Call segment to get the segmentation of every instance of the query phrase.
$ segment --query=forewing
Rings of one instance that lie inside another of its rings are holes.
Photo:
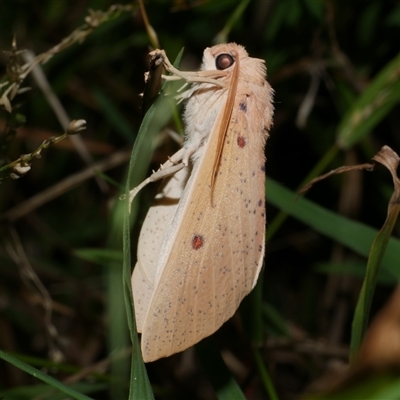
[[[234,314],[244,296],[250,292],[256,281],[263,261],[265,230],[265,206],[264,195],[265,171],[264,147],[266,138],[265,119],[259,115],[252,115],[251,110],[267,110],[271,114],[269,85],[259,86],[248,84],[244,90],[238,91],[223,147],[214,188],[211,190],[214,157],[218,143],[217,131],[222,121],[217,121],[196,172],[191,178],[191,190],[186,200],[174,241],[151,301],[150,307],[144,323],[142,339],[142,353],[146,362],[184,350],[215,331]]]
[[[165,232],[171,224],[190,173],[190,168],[186,167],[172,176],[164,180],[155,198],[154,203],[150,208],[145,219],[140,233],[137,254],[138,259],[133,272],[131,279],[135,310],[137,328],[139,332],[142,332],[144,320],[153,293],[157,262]]]

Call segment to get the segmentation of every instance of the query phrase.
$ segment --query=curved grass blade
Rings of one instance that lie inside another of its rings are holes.
[[[337,262],[318,263],[315,267],[315,271],[321,273],[342,275],[353,276],[362,279],[365,277],[366,264],[365,261],[356,261],[346,261],[335,263]],[[392,285],[396,284],[398,280],[390,273],[384,269],[380,269],[377,276],[377,282],[381,284],[388,285]]]
[[[400,180],[397,176],[397,171],[400,164],[400,157],[391,149],[385,145],[378,154],[373,159],[385,166],[390,172],[392,176],[394,185],[394,192],[389,202],[387,218],[382,228],[376,237],[371,247],[368,261],[366,274],[358,301],[353,321],[350,351],[350,360],[354,361],[356,355],[366,330],[377,279],[377,275],[384,255],[400,212]]]
[[[368,400],[398,400],[400,397],[400,382],[397,374],[388,372],[387,373],[371,377],[366,377],[353,384],[349,384],[341,390],[336,390],[330,393],[323,394],[309,395],[302,398],[302,400],[353,400],[357,399]]]
[[[393,60],[386,65],[367,88],[355,102],[353,106],[343,118],[338,128],[337,145],[342,149],[349,149],[356,143],[369,133],[393,108],[400,101],[400,52]]]
[[[65,400],[66,398],[65,394],[57,390],[50,387],[46,384],[37,384],[29,386],[20,386],[10,389],[4,390],[0,389],[0,399],[5,400],[30,400],[34,399],[47,400]],[[90,393],[104,391],[108,388],[108,383],[98,383],[78,382],[67,386],[71,389],[81,393]]]
[[[227,368],[212,338],[206,338],[195,346],[196,352],[207,375],[215,391],[218,400],[247,400],[239,386]]]
[[[267,179],[266,189],[268,194],[268,202],[283,210],[300,221],[311,227],[320,233],[344,245],[359,254],[368,257],[371,245],[378,231],[366,225],[346,218],[324,208],[306,199],[301,197],[296,200],[297,194],[285,188],[281,185],[271,179]],[[382,262],[382,268],[396,278],[400,278],[399,260],[400,248],[400,240],[392,238],[388,241],[388,246]]]
[[[13,365],[19,369],[24,371],[29,374],[41,380],[56,389],[70,396],[74,399],[81,400],[93,400],[93,399],[83,394],[78,392],[63,384],[56,379],[29,365],[8,354],[1,350],[0,351],[0,358],[8,362]]]
[[[270,400],[279,400],[279,398],[277,394],[270,375],[261,356],[259,351],[255,348],[253,352],[255,358],[259,373],[264,386]]]
[[[367,327],[372,301],[377,279],[377,275],[390,238],[400,210],[399,206],[392,208],[393,212],[389,214],[381,230],[376,237],[371,247],[370,255],[368,260],[366,274],[357,304],[353,322],[350,349],[350,362],[354,361],[357,352],[359,348]]]
[[[132,223],[137,213],[137,197],[133,202],[131,206],[131,212],[129,212],[129,195],[124,202],[123,229],[123,289],[128,323],[132,345],[131,375],[130,378],[129,399],[153,399],[154,397],[142,357],[137,332],[130,279],[132,262],[130,242],[130,231]],[[126,194],[133,187],[137,186],[143,179],[150,161],[153,148],[152,144],[156,136],[162,127],[170,118],[172,114],[172,108],[168,103],[168,99],[160,96],[155,103],[150,107],[145,116],[138,133],[132,152],[126,184]],[[175,60],[175,64],[179,64],[183,49]]]

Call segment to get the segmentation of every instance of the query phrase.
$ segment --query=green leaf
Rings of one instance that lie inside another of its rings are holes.
[[[296,194],[270,179],[267,179],[266,192],[267,197],[267,202],[274,205],[314,229],[318,232],[344,245],[357,253],[367,257],[372,243],[378,231],[364,224],[354,221],[348,219],[324,208],[302,197],[297,198]],[[399,258],[400,250],[400,240],[391,238],[382,263],[382,267],[388,273],[397,279],[400,278]]]
[[[339,263],[331,262],[317,264],[315,268],[317,272],[332,274],[348,275],[358,277],[362,280],[365,276],[366,268],[366,263],[361,261],[344,261]],[[377,280],[379,283],[392,285],[397,283],[398,279],[386,270],[382,269],[378,272]]]
[[[263,384],[270,400],[278,400],[278,397],[275,389],[270,375],[260,354],[258,350],[254,350],[254,355],[260,376]]]
[[[325,5],[323,1],[321,0],[303,0],[305,6],[310,13],[311,14],[319,21],[323,18]]]
[[[132,348],[131,369],[130,378],[129,399],[134,400],[140,398],[153,399],[154,397],[144,364],[142,358],[137,332],[130,279],[132,262],[130,248],[130,241],[131,218],[136,216],[130,215],[129,194],[125,200],[123,234],[123,290],[128,323]],[[151,140],[157,132],[157,128],[150,132],[150,125],[153,120],[156,108],[160,101],[158,101],[150,107],[145,116],[141,125],[132,153],[126,185],[126,193],[140,182],[145,172],[144,168],[134,170],[134,166],[139,165],[137,161],[141,156],[149,161],[151,156]]]
[[[115,130],[120,134],[121,138],[125,138],[128,142],[132,142],[134,136],[132,132],[132,128],[129,122],[120,111],[112,100],[101,90],[97,87],[92,88],[92,92],[101,108],[104,117]]]
[[[153,399],[154,397],[152,390],[142,358],[137,332],[136,326],[130,277],[132,264],[130,236],[131,222],[136,216],[136,198],[132,204],[130,213],[129,200],[129,190],[138,185],[143,179],[152,155],[153,148],[152,144],[156,136],[163,126],[170,118],[173,112],[173,107],[167,105],[168,100],[164,97],[160,96],[147,112],[143,120],[136,140],[132,152],[126,184],[126,198],[124,202],[123,247],[123,290],[132,347],[131,374],[130,378],[129,399]],[[179,63],[182,55],[183,48],[174,63],[175,64]]]
[[[228,42],[228,37],[233,28],[240,20],[245,10],[250,3],[250,0],[241,0],[236,8],[232,14],[231,14],[222,30],[217,34],[213,41],[215,44],[224,43]]]
[[[263,317],[266,322],[265,324],[267,327],[268,331],[271,336],[276,336],[290,338],[290,332],[287,324],[285,320],[278,310],[268,303],[263,303],[262,307]]]
[[[264,337],[264,332],[262,318],[262,311],[263,303],[262,299],[263,281],[264,269],[262,269],[256,285],[249,295],[244,298],[239,308],[244,329],[252,345],[259,346],[262,344]]]
[[[36,398],[40,398],[40,400],[65,400],[66,397],[64,393],[60,393],[58,390],[50,388],[49,385],[43,384],[31,386],[19,386],[15,388],[7,390],[0,390],[0,398],[6,400],[31,400]],[[77,382],[68,386],[68,387],[80,393],[87,393],[98,392],[106,390],[109,384],[104,383],[95,383]]]
[[[76,249],[73,251],[74,255],[84,260],[104,265],[112,261],[122,263],[122,255],[120,251],[114,249],[110,249],[104,248],[106,249],[92,248],[83,248],[79,249]]]
[[[400,397],[400,386],[399,377],[397,373],[392,374],[388,373],[374,376],[368,376],[358,379],[355,383],[348,382],[342,390],[336,390],[330,393],[313,395],[309,395],[302,398],[304,400],[362,400],[398,400]]]
[[[197,354],[208,377],[211,382],[219,400],[245,400],[246,398],[239,386],[227,368],[212,338],[206,338],[195,346]]]
[[[19,369],[24,371],[29,374],[41,380],[56,389],[68,395],[75,399],[80,400],[92,400],[91,398],[70,388],[70,387],[63,384],[56,379],[29,365],[6,353],[0,349],[0,358],[8,362],[13,365]]]
[[[355,102],[353,106],[343,118],[338,127],[337,144],[341,149],[348,149],[361,140],[393,109],[400,99],[400,52],[394,59],[385,66]]]
[[[394,205],[390,209],[386,220],[382,228],[377,235],[373,242],[369,255],[366,274],[357,304],[353,321],[350,348],[350,361],[354,361],[357,352],[360,346],[367,327],[373,296],[375,290],[377,277],[378,272],[389,241],[394,227],[396,223],[400,208],[398,205]]]

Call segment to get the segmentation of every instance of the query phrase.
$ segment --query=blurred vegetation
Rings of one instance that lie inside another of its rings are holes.
[[[143,119],[141,98],[148,55],[156,39],[172,61],[184,47],[180,69],[193,70],[199,66],[204,48],[222,41],[234,41],[245,46],[251,56],[266,59],[269,80],[275,91],[275,122],[266,147],[268,239],[265,268],[256,291],[247,298],[237,315],[197,349],[146,365],[152,390],[156,399],[262,399],[269,398],[292,399],[329,389],[348,364],[354,314],[367,265],[374,278],[367,278],[367,296],[372,299],[371,314],[362,310],[362,326],[383,308],[400,276],[400,241],[391,239],[381,266],[367,260],[372,241],[384,223],[393,189],[391,175],[378,165],[373,172],[356,171],[322,181],[296,202],[294,192],[307,180],[342,165],[366,163],[386,144],[400,154],[400,57],[399,53],[400,9],[399,1],[281,0],[151,0],[144,3],[153,34],[137,2],[122,2],[124,6],[112,8],[112,0],[0,0],[0,165],[0,396],[6,399],[54,399],[75,398],[116,399],[131,398],[149,398],[146,373],[133,351],[134,369],[130,370],[131,348],[123,294],[123,262],[130,261],[122,251],[126,215],[120,195],[124,193],[130,156]],[[182,132],[177,111],[169,100],[153,108],[151,122],[142,125],[142,143],[148,132],[150,141],[135,149],[140,161],[130,171],[130,180],[139,182],[179,147],[162,129],[166,127]],[[398,365],[385,365],[390,371],[347,377],[346,395],[332,398],[399,398]],[[132,262],[140,226],[157,188],[157,184],[148,186],[134,205],[131,223]],[[28,56],[47,54],[41,67],[45,78],[30,73],[23,82],[18,81]],[[69,120],[86,120],[86,130],[60,141],[51,139],[66,132]],[[45,141],[56,142],[28,162],[21,156],[33,153]],[[5,95],[10,82],[31,90]],[[399,236],[399,224],[392,220],[393,237]],[[80,39],[61,42],[77,31]],[[19,168],[5,167],[21,158]],[[362,387],[368,381],[370,391]]]

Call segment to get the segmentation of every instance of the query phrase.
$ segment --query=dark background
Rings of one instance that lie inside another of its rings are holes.
[[[43,151],[41,158],[34,161],[30,172],[18,180],[3,176],[0,182],[0,349],[13,353],[62,380],[81,369],[108,358],[112,348],[119,348],[115,331],[126,330],[126,326],[115,327],[115,314],[124,316],[123,304],[109,302],[118,287],[111,283],[109,267],[113,265],[101,250],[114,247],[113,208],[123,186],[131,149],[142,119],[140,94],[144,87],[143,73],[148,69],[147,53],[152,48],[138,4],[132,2],[134,12],[124,12],[95,29],[81,44],[77,43],[53,56],[43,67],[47,79],[70,118],[87,120],[87,128],[80,136],[94,161],[101,161],[120,152],[121,159],[117,166],[105,171],[107,184],[101,189],[93,178],[84,180],[74,187],[64,186],[60,194],[50,200],[45,191],[86,167],[69,138]],[[275,91],[275,111],[274,124],[266,148],[268,176],[294,191],[335,142],[339,123],[371,81],[399,53],[400,5],[398,1],[251,0],[247,3],[234,0],[210,1],[151,0],[144,3],[149,20],[171,61],[184,46],[181,70],[198,69],[204,48],[213,44],[241,4],[245,8],[227,32],[226,40],[243,44],[251,56],[266,59],[269,80]],[[358,277],[331,275],[316,271],[317,264],[348,260],[367,262],[294,219],[288,218],[268,243],[262,287],[264,303],[270,306],[285,328],[277,329],[270,317],[265,320],[264,356],[281,399],[297,398],[313,382],[328,372],[334,363],[345,365],[353,313],[361,282]],[[0,51],[9,51],[14,36],[19,50],[28,49],[38,54],[48,51],[83,23],[89,9],[105,11],[114,2],[105,0],[13,0],[0,0]],[[36,149],[44,139],[64,133],[61,125],[35,81],[29,76],[22,86],[32,90],[14,98],[12,119],[5,110],[0,109],[0,167]],[[392,186],[389,174],[381,168],[375,173],[356,173],[350,183],[336,176],[315,186],[306,196],[318,204],[377,228],[384,222]],[[151,365],[149,371],[157,398],[189,398],[212,399],[214,395],[195,356],[183,374],[180,355]],[[238,315],[216,334],[216,343],[233,357],[227,362],[249,399],[266,398],[252,358],[245,350],[248,345]],[[324,172],[342,165],[367,162],[385,144],[400,152],[399,109],[397,104],[366,136],[349,149],[340,150]],[[40,383],[3,361],[0,365],[0,389],[29,386]],[[12,219],[7,217],[8,211],[39,193],[46,199],[43,205]],[[164,139],[154,153],[149,173],[178,148],[170,139]],[[329,357],[316,351],[300,352],[292,344],[322,340],[331,351]],[[95,398],[112,398],[108,387],[113,378],[108,369],[99,367],[91,382],[106,382],[105,388]],[[155,185],[142,194],[140,211],[132,233],[135,238],[155,190]],[[378,287],[373,312],[384,303],[391,288],[388,284]],[[302,125],[296,124],[300,107],[306,99],[315,100]],[[7,53],[0,55],[0,82],[6,80]],[[280,210],[267,202],[267,216],[270,224]],[[51,322],[45,317],[47,295],[53,300]],[[19,121],[15,132],[9,133],[10,119]],[[314,95],[308,95],[313,78],[318,84]],[[285,339],[283,348],[273,340]],[[173,120],[167,126],[179,131]],[[128,386],[128,377],[122,385],[124,391]],[[57,334],[50,335],[53,324]],[[57,359],[63,367],[55,366]]]

